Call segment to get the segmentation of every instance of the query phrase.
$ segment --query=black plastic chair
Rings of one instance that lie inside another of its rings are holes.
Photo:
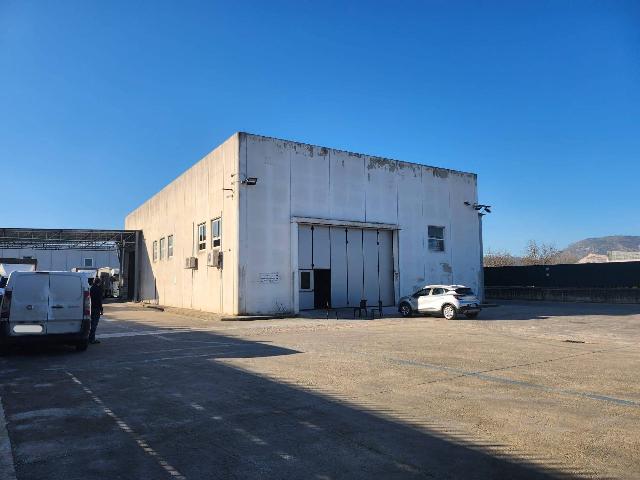
[[[364,300],[360,300],[360,302],[359,307],[354,307],[353,312],[353,318],[357,317],[356,316],[356,310],[358,313],[359,318],[362,318],[362,312],[364,309],[365,317],[368,316],[367,301],[366,299],[362,299]]]

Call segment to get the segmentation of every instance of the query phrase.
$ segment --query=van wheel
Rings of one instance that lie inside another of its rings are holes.
[[[81,352],[86,351],[88,347],[88,340],[84,340],[86,341],[82,341],[76,344],[75,349],[76,347],[76,351]]]
[[[445,319],[450,320],[455,320],[457,316],[457,312],[456,308],[452,305],[448,304],[445,304],[442,309],[442,313]]]
[[[409,317],[412,315],[412,311],[411,306],[407,303],[402,303],[399,308],[400,313],[402,317]]]

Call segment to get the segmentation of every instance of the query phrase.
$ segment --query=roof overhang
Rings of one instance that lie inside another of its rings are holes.
[[[80,249],[87,250],[109,250],[135,248],[138,230],[108,230],[86,229],[46,229],[24,228],[0,228],[0,249],[19,249],[28,248],[46,250]]]
[[[307,217],[301,217],[293,216],[291,218],[291,222],[300,224],[317,225],[365,229],[373,229],[396,230],[400,229],[399,225],[395,224],[372,222],[367,222],[343,220],[319,218]]]

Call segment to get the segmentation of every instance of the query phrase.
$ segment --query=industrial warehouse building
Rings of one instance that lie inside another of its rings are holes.
[[[142,243],[140,239],[142,232],[134,231],[95,229],[53,229],[31,228],[0,228],[0,259],[5,266],[23,263],[31,264],[39,271],[68,271],[76,268],[85,269],[95,269],[106,267],[118,270],[119,280],[119,292],[121,297],[132,300],[140,298],[136,280],[139,267],[138,245]],[[0,273],[7,273],[6,268],[0,268]]]
[[[98,268],[103,267],[120,268],[120,261],[117,249],[115,248],[108,250],[93,250],[77,248],[61,249],[21,248],[8,249],[6,248],[0,248],[0,258],[9,257],[23,259],[33,259],[37,261],[38,270],[45,271],[71,271],[72,268]]]
[[[313,308],[358,306],[363,299],[370,306],[390,306],[425,283],[464,284],[477,290],[481,288],[481,219],[473,205],[477,204],[477,175],[238,132],[125,218],[127,230],[142,230],[138,286],[140,299],[164,305],[229,314],[293,313]]]

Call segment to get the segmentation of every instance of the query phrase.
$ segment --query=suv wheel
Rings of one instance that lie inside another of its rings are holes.
[[[409,317],[412,315],[412,311],[411,306],[407,303],[402,303],[399,308],[400,313],[402,317]]]
[[[445,319],[449,320],[453,320],[456,319],[457,315],[457,311],[455,307],[453,305],[449,304],[445,304],[442,308],[442,313]]]

